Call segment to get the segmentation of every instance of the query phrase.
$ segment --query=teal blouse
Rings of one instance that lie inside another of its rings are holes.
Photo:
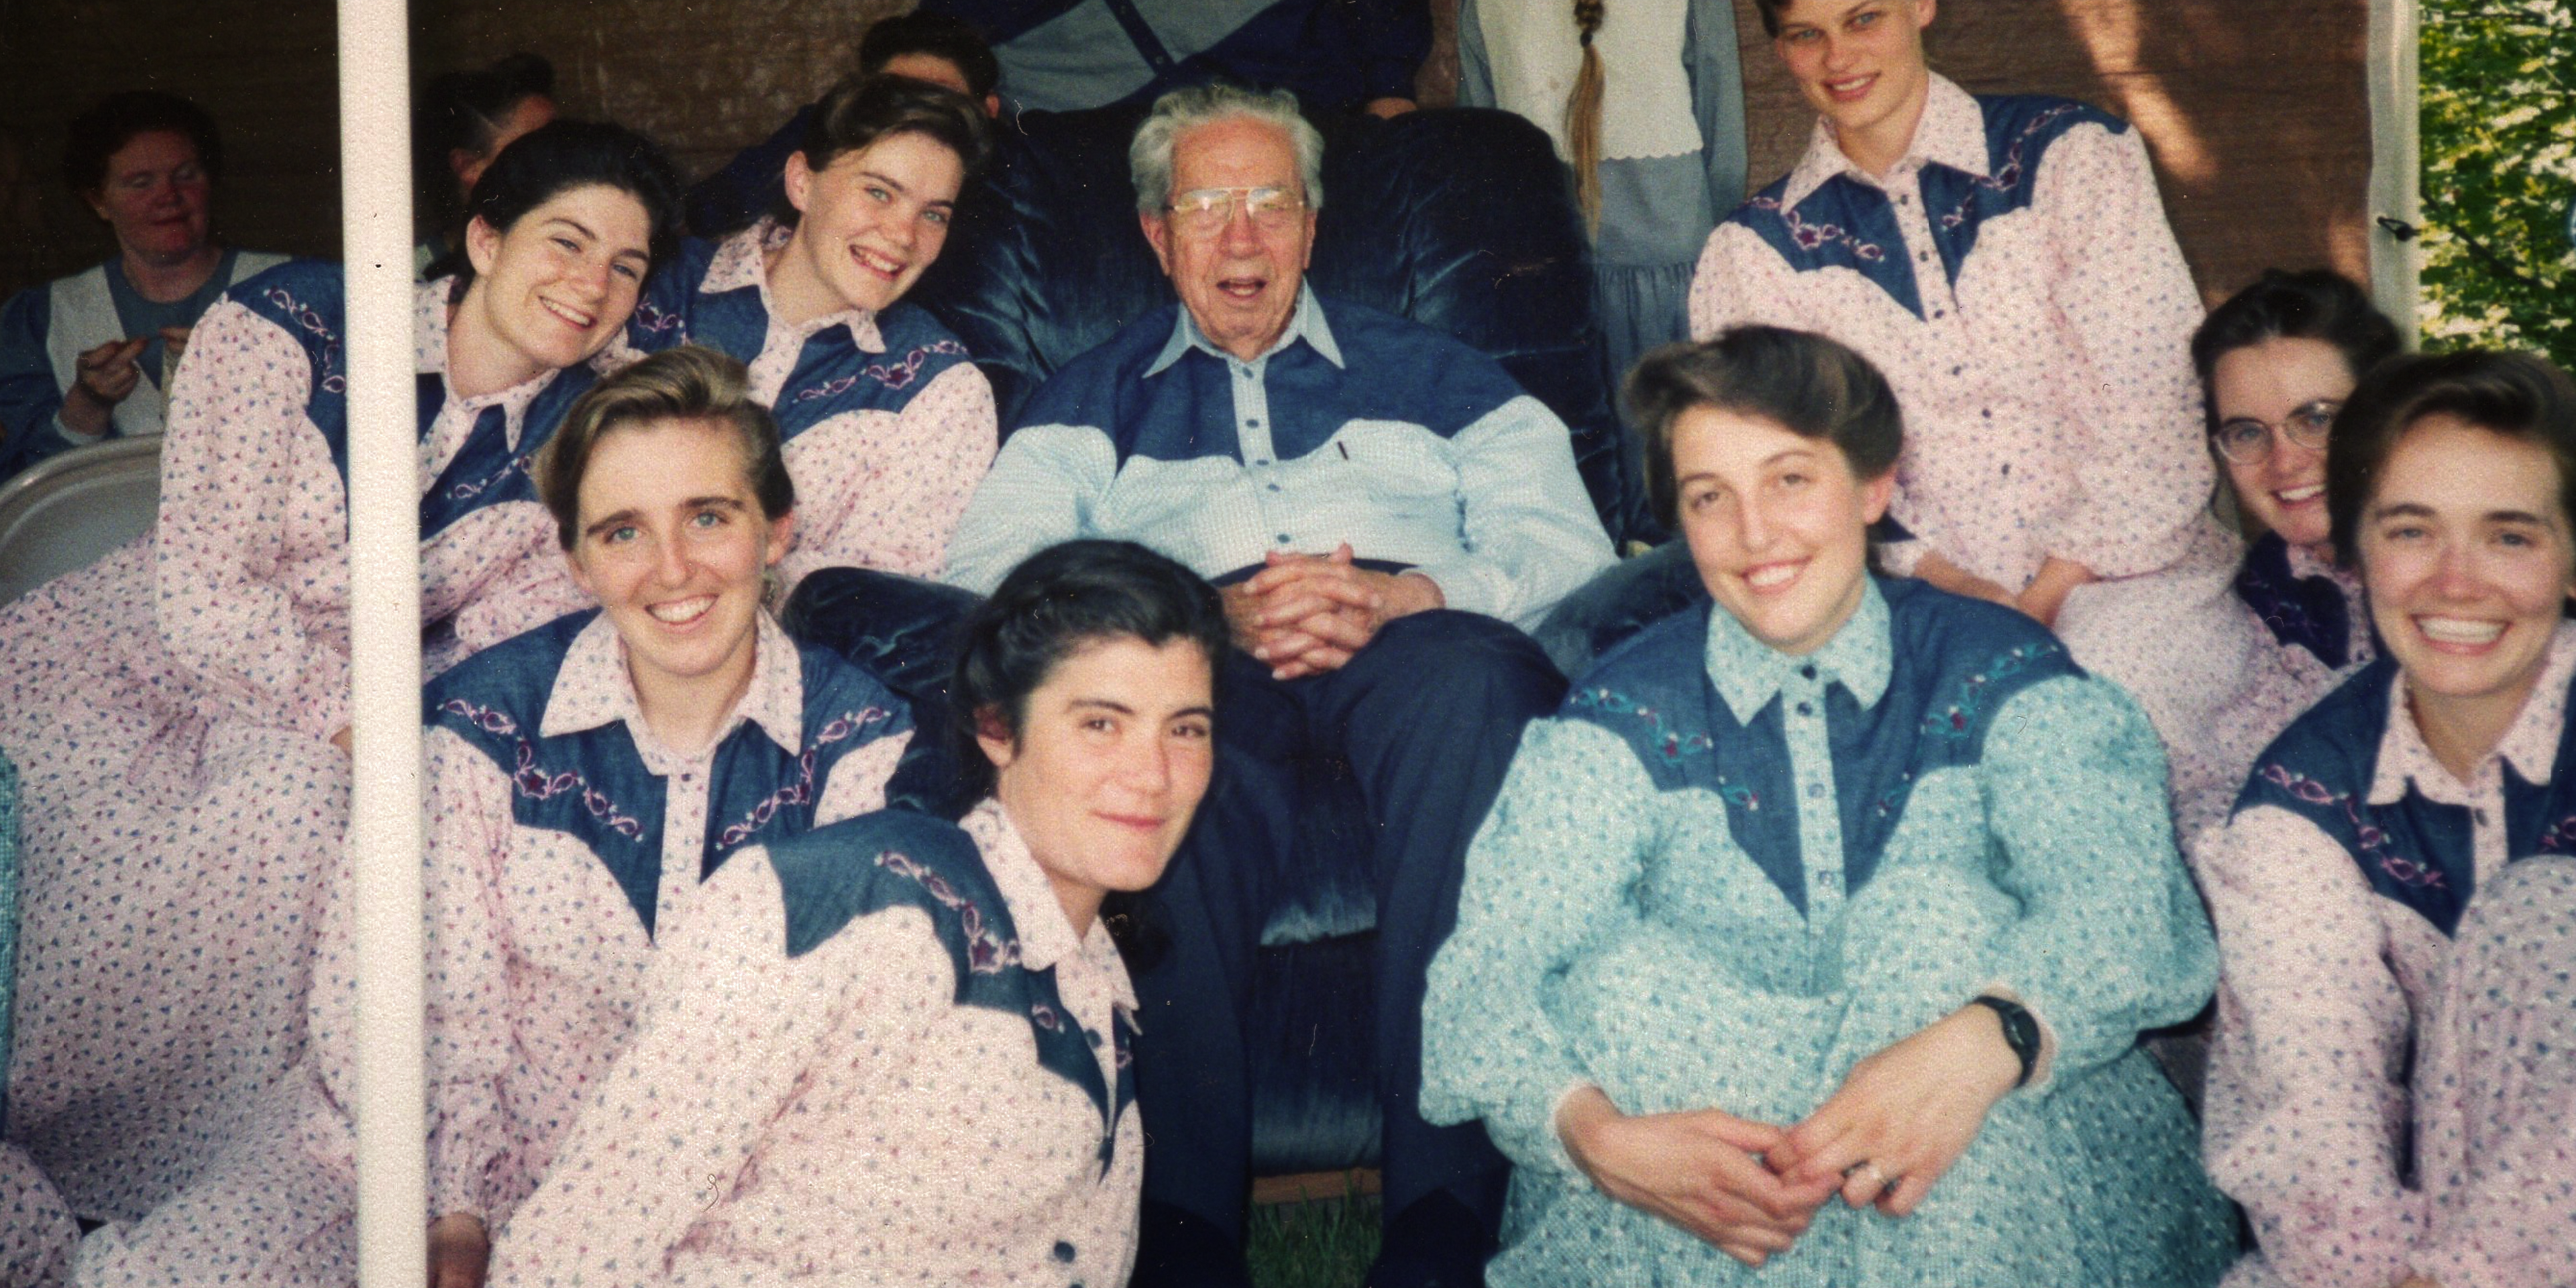
[[[1426,1008],[1424,1114],[1436,1123],[1478,1119],[1517,1165],[1502,1250],[1487,1273],[1495,1288],[1563,1284],[2188,1285],[2213,1283],[2234,1253],[2234,1219],[2202,1174],[2182,1103],[2135,1043],[2140,1029],[2189,1019],[2212,995],[2217,961],[2208,921],[2173,848],[2160,744],[2127,694],[2076,669],[2052,635],[2011,611],[1897,580],[1871,583],[1852,621],[1810,657],[1771,650],[1725,613],[1704,607],[1659,623],[1602,658],[1553,718],[1533,723],[1469,857],[1457,929],[1432,966]],[[2042,1022],[2045,1048],[2031,1083],[2000,1101],[1969,1150],[1907,1219],[1829,1202],[1793,1249],[1752,1271],[1679,1229],[1603,1196],[1570,1162],[1552,1126],[1566,1092],[1594,1084],[1631,1115],[1713,1107],[1771,1124],[1794,1125],[1833,1092],[1854,1063],[1946,1015],[1983,991],[2017,996]]]

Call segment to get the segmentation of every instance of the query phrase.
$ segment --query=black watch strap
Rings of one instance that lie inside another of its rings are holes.
[[[2035,1017],[2019,1003],[1994,995],[1981,995],[1972,999],[1971,1004],[1985,1006],[1994,1011],[2000,1022],[2003,1037],[2020,1064],[2020,1073],[2014,1085],[2017,1089],[2028,1083],[2034,1071],[2041,1044],[2040,1028]]]

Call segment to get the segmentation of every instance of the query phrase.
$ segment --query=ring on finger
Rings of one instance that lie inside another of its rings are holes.
[[[1895,1180],[1887,1175],[1873,1160],[1863,1160],[1846,1169],[1842,1174],[1846,1180],[1862,1173],[1877,1189],[1884,1190],[1893,1186]]]

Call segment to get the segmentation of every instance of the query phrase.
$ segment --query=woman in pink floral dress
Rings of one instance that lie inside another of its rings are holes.
[[[315,919],[343,831],[349,787],[346,363],[341,269],[310,262],[287,264],[238,287],[203,317],[175,383],[156,528],[133,544],[0,610],[0,745],[22,770],[23,929],[8,1129],[86,1218],[131,1220],[179,1191],[218,1146],[238,1134],[258,1092],[302,1054]],[[516,144],[477,185],[469,277],[422,286],[418,315],[423,608],[434,659],[449,659],[523,629],[552,533],[523,465],[592,374],[585,365],[617,336],[676,221],[676,179],[656,148],[617,127],[566,123]]]

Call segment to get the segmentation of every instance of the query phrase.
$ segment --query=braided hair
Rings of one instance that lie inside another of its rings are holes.
[[[1601,194],[1598,170],[1605,72],[1601,57],[1593,42],[1605,19],[1605,0],[1574,0],[1573,16],[1582,53],[1580,67],[1565,108],[1565,131],[1575,182],[1576,197],[1590,228],[1597,233],[1600,216]]]

